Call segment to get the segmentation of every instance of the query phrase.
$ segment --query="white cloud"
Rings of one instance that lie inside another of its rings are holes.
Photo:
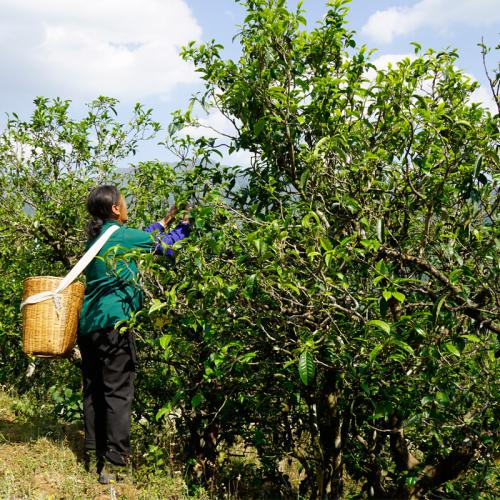
[[[421,28],[429,27],[437,31],[447,30],[451,25],[458,24],[473,26],[483,26],[492,25],[500,21],[500,10],[498,0],[420,0],[411,6],[393,7],[372,14],[362,29],[362,33],[380,43],[388,43],[398,36],[411,33]]]
[[[138,100],[151,96],[165,96],[178,84],[198,81],[192,66],[182,61],[178,54],[180,47],[193,39],[200,40],[202,30],[184,0],[0,0],[0,31],[2,79],[0,85],[2,91],[32,90],[32,95],[44,94],[75,98],[92,98],[102,94],[125,99]]]

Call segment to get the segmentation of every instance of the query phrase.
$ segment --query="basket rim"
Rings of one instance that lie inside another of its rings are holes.
[[[30,280],[35,279],[55,279],[61,281],[65,278],[64,277],[60,277],[44,275],[42,276],[32,276],[28,277],[23,280],[23,284]],[[82,281],[76,280],[69,286],[76,285],[74,284],[79,285],[84,287],[85,289],[85,285]]]

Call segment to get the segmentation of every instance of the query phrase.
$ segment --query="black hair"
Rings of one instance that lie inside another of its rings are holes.
[[[96,237],[100,232],[105,220],[117,218],[112,211],[113,205],[118,205],[120,198],[120,193],[116,186],[110,185],[103,185],[93,189],[88,196],[86,204],[88,211],[93,218],[87,223],[86,232],[91,239]]]

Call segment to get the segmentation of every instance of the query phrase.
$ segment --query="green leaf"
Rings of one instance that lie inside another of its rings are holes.
[[[367,325],[374,326],[380,329],[386,333],[390,335],[391,331],[390,325],[385,322],[381,320],[371,320],[367,322]]]
[[[461,335],[461,337],[466,339],[472,342],[477,343],[481,342],[481,339],[478,337],[474,335],[464,334],[465,335]]]
[[[258,137],[264,129],[266,125],[266,119],[264,118],[260,118],[262,119],[259,119],[255,125],[254,124],[253,131],[255,136]]]
[[[245,285],[247,289],[251,289],[255,286],[257,275],[255,274],[253,274],[247,277]]]
[[[415,42],[409,42],[411,43],[409,44],[414,46],[414,51],[416,55],[421,49],[421,45],[419,43]]]
[[[479,178],[478,177],[481,171],[483,161],[483,157],[481,154],[477,157],[475,165],[474,174],[473,174],[475,178]]]
[[[369,359],[370,363],[373,362],[379,352],[384,346],[383,344],[379,344],[371,351],[369,355]]]
[[[389,291],[383,291],[382,294],[383,298],[387,301],[393,296],[393,293]]]
[[[392,343],[397,346],[404,351],[410,354],[410,355],[414,355],[414,351],[412,347],[410,345],[403,341],[398,339],[393,339],[391,343]]]
[[[163,335],[159,340],[160,345],[164,350],[168,346],[172,338],[172,335],[166,334],[168,335]]]
[[[151,314],[156,311],[160,310],[168,305],[166,304],[168,303],[163,302],[158,299],[153,299],[152,302],[152,304],[149,310],[149,314]]]
[[[316,213],[311,211],[302,219],[302,225],[304,228],[308,228],[312,225],[310,221],[312,217],[313,218],[318,226],[322,224],[319,217]]]
[[[204,399],[203,395],[200,393],[198,393],[194,395],[191,400],[191,404],[192,408],[197,408],[201,403]]]
[[[299,359],[298,367],[299,375],[301,380],[306,386],[311,383],[315,376],[315,364],[312,356],[309,351],[303,351]]]
[[[305,169],[300,178],[300,186],[303,190],[305,188],[310,175],[310,171],[309,169]]]
[[[257,353],[255,352],[250,352],[245,354],[240,357],[240,362],[245,363],[247,363],[257,356]]]
[[[325,237],[323,238],[324,237],[320,238],[320,243],[324,250],[327,251],[331,251],[333,247],[329,239]]]
[[[333,256],[333,252],[329,252],[325,253],[325,258],[324,256],[325,263],[327,267],[331,267],[330,266]]]
[[[417,483],[418,477],[419,476],[410,476],[406,478],[406,484],[408,487],[412,487]]]
[[[439,317],[442,306],[444,303],[447,297],[446,295],[442,297],[437,304],[434,314],[435,321],[437,321]]]
[[[377,240],[371,239],[367,240],[363,240],[361,241],[361,245],[369,250],[377,252],[380,247],[380,243]]]
[[[431,402],[433,402],[435,398],[434,397],[430,395],[426,395],[421,399],[421,403],[423,406],[428,403]]]
[[[298,287],[291,283],[283,283],[280,285],[284,288],[287,288],[293,291],[294,293],[299,294],[300,294],[300,290]]]
[[[444,405],[447,405],[449,402],[449,397],[447,393],[442,391],[438,391],[435,396],[435,400],[440,403]]]
[[[254,244],[258,252],[261,256],[265,255],[266,252],[268,247],[266,242],[260,239],[256,239],[254,242]]]
[[[397,300],[402,303],[405,299],[405,295],[399,292],[392,292],[392,296]]]
[[[450,343],[446,343],[445,346],[449,352],[458,357],[462,356],[459,350],[454,344]]]
[[[157,413],[155,419],[156,417],[156,421],[160,420],[166,413],[170,412],[171,408],[171,403],[168,403],[160,409]]]

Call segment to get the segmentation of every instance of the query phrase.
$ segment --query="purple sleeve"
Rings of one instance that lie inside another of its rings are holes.
[[[191,229],[189,224],[181,222],[171,231],[165,234],[165,229],[161,223],[157,222],[145,228],[145,232],[151,233],[158,230],[158,233],[155,237],[154,253],[166,255],[173,257],[174,255],[172,248],[164,248],[162,244],[163,243],[167,245],[172,245],[177,241],[181,240],[189,236]]]
[[[161,233],[163,233],[165,230],[164,226],[159,222],[156,222],[144,229],[145,232],[150,233],[154,232],[156,230],[160,232]]]

